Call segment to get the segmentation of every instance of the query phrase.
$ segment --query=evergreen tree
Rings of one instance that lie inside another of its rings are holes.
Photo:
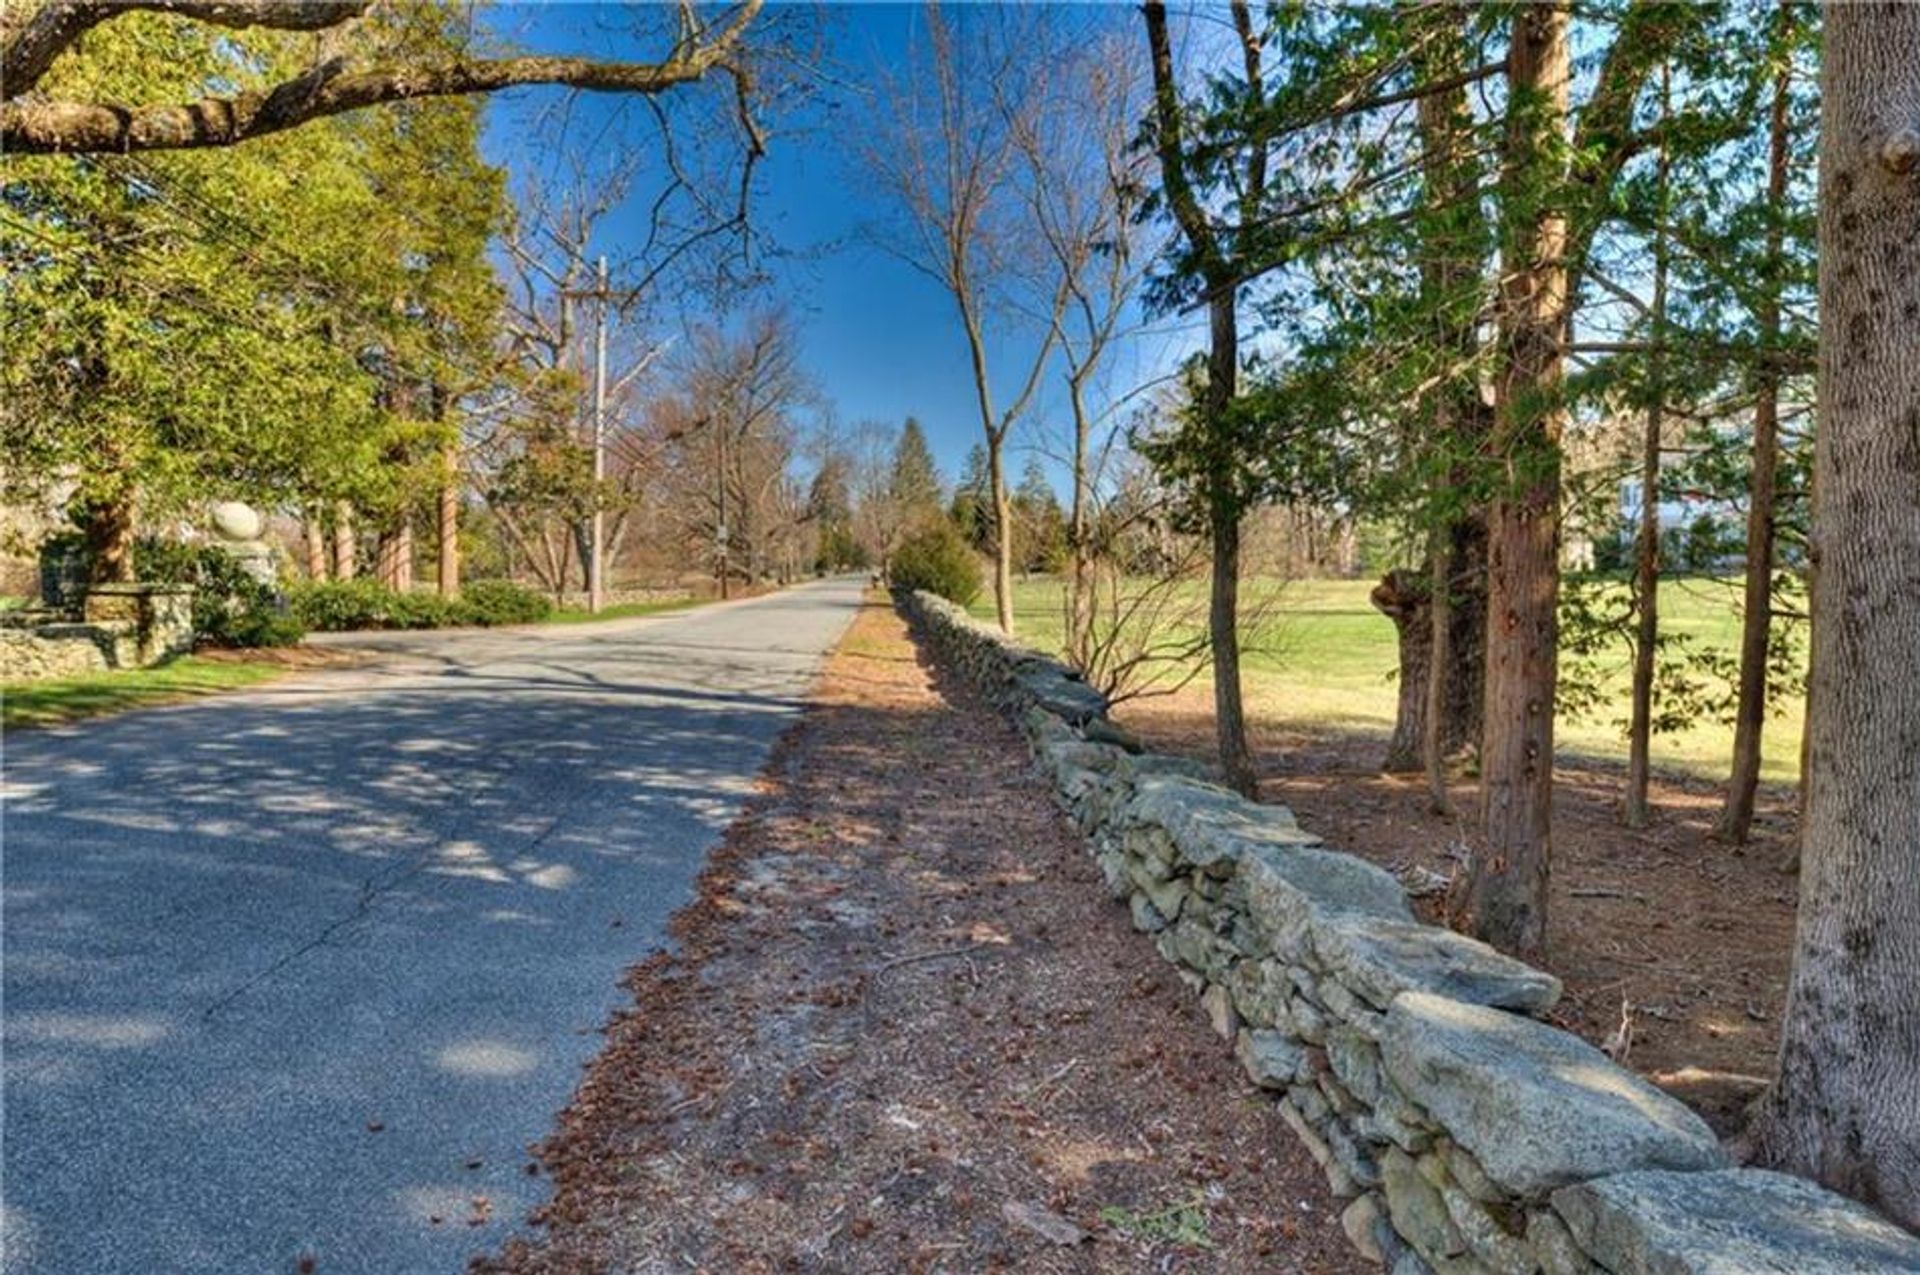
[[[1067,555],[1067,522],[1063,508],[1038,459],[1029,456],[1013,496],[1019,540],[1016,546],[1016,559],[1023,573],[1056,573],[1064,568]]]
[[[982,554],[991,554],[994,529],[994,518],[987,452],[983,445],[976,443],[970,449],[950,507],[950,516],[971,547]]]
[[[942,505],[942,484],[923,429],[915,417],[908,416],[896,445],[889,482],[889,494],[896,507],[902,526],[913,527],[939,515]]]

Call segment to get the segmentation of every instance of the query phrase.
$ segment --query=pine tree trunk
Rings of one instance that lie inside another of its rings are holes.
[[[1421,688],[1425,714],[1420,741],[1420,756],[1427,784],[1429,812],[1443,817],[1452,814],[1447,788],[1447,757],[1446,730],[1448,670],[1452,665],[1453,581],[1451,548],[1444,534],[1435,535],[1429,580],[1429,665]],[[1403,658],[1402,677],[1411,675]]]
[[[1458,492],[1472,488],[1473,461],[1484,445],[1488,422],[1475,373],[1481,340],[1478,321],[1483,273],[1484,218],[1479,198],[1480,162],[1475,158],[1472,115],[1463,86],[1422,96],[1417,105],[1426,214],[1420,247],[1422,307],[1433,323],[1432,344],[1447,371],[1429,397],[1428,438],[1408,440],[1410,454],[1425,446],[1435,453],[1428,517],[1438,523],[1431,529],[1426,587],[1428,626],[1418,731],[1404,711],[1398,731],[1424,767],[1431,811],[1448,814],[1447,760],[1460,746],[1480,743],[1485,605],[1484,511],[1458,507]],[[1422,79],[1445,80],[1469,67],[1468,10],[1458,6],[1435,18],[1449,23],[1445,36],[1420,58]],[[1421,673],[1403,658],[1400,670],[1405,708],[1407,689]]]
[[[317,508],[310,510],[304,522],[304,537],[307,575],[310,581],[325,581],[329,575],[329,547],[324,524]]]
[[[1398,668],[1398,694],[1395,726],[1390,736],[1382,769],[1393,774],[1421,769],[1431,724],[1429,683],[1433,681],[1435,625],[1432,615],[1434,594],[1431,579],[1435,570],[1445,571],[1430,565],[1426,573],[1398,568],[1386,574],[1368,595],[1372,605],[1394,623],[1397,636]]]
[[[1809,703],[1810,763],[1797,932],[1778,1076],[1759,1144],[1772,1163],[1869,1202],[1910,1228],[1920,1228],[1920,1001],[1913,981],[1920,966],[1920,537],[1920,222],[1920,5],[1833,5],[1824,12],[1819,220],[1820,305],[1813,647]]]
[[[459,496],[457,481],[452,475],[455,463],[450,455],[448,461],[449,476],[445,479],[439,493],[437,516],[437,547],[438,551],[437,592],[442,599],[450,599],[456,596],[461,588],[458,526]]]
[[[1627,827],[1642,828],[1649,822],[1650,753],[1655,670],[1659,634],[1658,593],[1660,578],[1659,541],[1660,534],[1659,495],[1663,425],[1664,351],[1668,272],[1667,232],[1665,223],[1669,169],[1668,154],[1663,146],[1658,165],[1661,224],[1656,229],[1651,310],[1651,343],[1648,398],[1641,464],[1641,502],[1634,591],[1636,626],[1631,687],[1628,776],[1622,815]],[[1663,120],[1667,117],[1669,74],[1663,69]]]
[[[356,539],[354,531],[352,506],[346,500],[336,501],[334,513],[333,530],[334,578],[340,580],[353,579],[356,573]]]
[[[1776,355],[1780,333],[1779,274],[1784,232],[1779,221],[1784,212],[1789,159],[1789,124],[1790,76],[1784,59],[1775,83],[1770,126],[1769,208],[1775,219],[1768,228],[1768,280],[1757,314],[1761,353],[1754,421],[1748,517],[1740,667],[1731,776],[1717,833],[1725,839],[1743,845],[1750,835],[1762,757],[1762,737],[1768,702],[1767,659],[1772,617],[1771,583],[1776,537],[1779,377]],[[1779,12],[1782,44],[1790,31],[1792,8],[1784,2]]]
[[[382,585],[397,592],[409,591],[413,587],[412,568],[413,547],[411,517],[403,515],[397,525],[381,532],[376,548],[376,575]]]
[[[1559,578],[1560,429],[1565,411],[1558,403],[1568,325],[1567,224],[1564,211],[1543,200],[1543,192],[1561,189],[1569,72],[1569,11],[1557,4],[1526,6],[1515,14],[1508,72],[1509,94],[1519,105],[1509,113],[1508,162],[1513,178],[1504,251],[1498,340],[1505,359],[1496,381],[1496,442],[1507,471],[1489,513],[1489,583],[1482,785],[1485,840],[1466,884],[1465,919],[1478,936],[1524,959],[1541,960],[1546,952]]]

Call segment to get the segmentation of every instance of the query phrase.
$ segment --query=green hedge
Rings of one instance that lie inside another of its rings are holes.
[[[421,629],[471,625],[488,626],[537,622],[548,617],[552,606],[545,597],[509,581],[480,581],[468,587],[456,598],[448,601],[433,594],[394,591],[369,578],[340,581],[320,581],[296,585],[289,595],[294,614],[309,628],[318,631]]]

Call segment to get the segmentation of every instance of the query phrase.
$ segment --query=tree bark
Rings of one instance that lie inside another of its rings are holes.
[[[307,575],[310,581],[325,581],[329,575],[329,549],[325,527],[318,508],[311,508],[304,522],[304,537]]]
[[[110,498],[93,503],[89,508],[83,532],[93,583],[128,583],[134,580],[135,499],[131,486],[119,488]]]
[[[356,539],[354,531],[352,506],[346,500],[340,500],[335,503],[333,526],[334,579],[351,580],[356,575]]]
[[[1012,557],[1014,533],[1013,513],[1004,473],[1003,434],[989,430],[988,449],[990,497],[994,512],[994,581],[997,620],[1002,631],[1010,636],[1016,631],[1012,601]]]
[[[376,575],[384,586],[397,592],[410,591],[413,584],[412,562],[413,544],[411,515],[402,514],[397,524],[381,533],[376,549]]]
[[[1258,783],[1247,739],[1241,682],[1238,631],[1238,587],[1240,556],[1240,527],[1238,518],[1229,511],[1216,511],[1210,530],[1212,557],[1209,615],[1217,738],[1221,767],[1231,787],[1249,797],[1257,797]]]
[[[1068,650],[1070,660],[1076,668],[1086,669],[1091,657],[1092,641],[1091,548],[1088,525],[1089,485],[1088,454],[1090,431],[1083,379],[1077,375],[1070,378],[1069,389],[1075,430],[1069,534],[1070,566],[1068,609]]]
[[[1627,827],[1642,829],[1649,821],[1650,754],[1654,684],[1659,632],[1658,593],[1660,578],[1660,540],[1659,495],[1663,430],[1664,348],[1668,277],[1667,198],[1669,159],[1663,144],[1657,172],[1661,223],[1656,229],[1650,323],[1649,388],[1641,462],[1641,500],[1634,591],[1636,625],[1631,686],[1628,775],[1622,814]],[[1663,71],[1663,123],[1667,118],[1669,73]]]
[[[1209,608],[1209,624],[1218,749],[1221,767],[1230,785],[1248,797],[1256,797],[1258,785],[1245,726],[1238,627],[1238,588],[1240,568],[1240,514],[1223,493],[1230,490],[1231,476],[1218,473],[1211,478],[1209,528],[1212,559]],[[1216,287],[1210,306],[1210,341],[1205,409],[1210,420],[1223,420],[1237,392],[1238,355],[1236,289],[1228,282]]]
[[[1772,217],[1767,232],[1767,281],[1757,313],[1761,352],[1757,383],[1748,514],[1740,666],[1731,775],[1718,829],[1721,838],[1744,845],[1750,834],[1762,758],[1762,737],[1768,702],[1768,647],[1772,623],[1771,590],[1775,548],[1780,372],[1774,355],[1781,333],[1779,294],[1790,142],[1789,121],[1790,77],[1784,47],[1771,109],[1768,205]],[[1783,46],[1791,28],[1792,6],[1781,4],[1779,25]]]
[[[1397,636],[1398,666],[1398,698],[1395,724],[1381,769],[1390,772],[1410,772],[1422,768],[1433,711],[1429,696],[1437,628],[1433,615],[1435,593],[1432,578],[1436,571],[1444,571],[1444,554],[1432,557],[1424,580],[1417,570],[1397,569],[1388,572],[1370,593],[1370,603],[1393,622]]]
[[[457,445],[449,444],[443,455],[444,475],[438,498],[437,519],[437,544],[438,554],[437,591],[440,598],[451,599],[457,595],[461,587],[459,535],[459,489]]]
[[[1200,272],[1206,285],[1209,315],[1208,378],[1201,407],[1208,430],[1220,429],[1237,392],[1238,350],[1236,267],[1228,258],[1210,215],[1191,184],[1165,8],[1161,2],[1143,5],[1154,87],[1157,153],[1168,204],[1201,265]],[[1202,498],[1206,506],[1212,559],[1209,616],[1218,751],[1225,776],[1236,789],[1252,797],[1258,785],[1246,737],[1239,653],[1237,604],[1241,517],[1235,502],[1232,474],[1224,471],[1234,461],[1216,441]],[[1240,42],[1249,94],[1261,100],[1260,47],[1246,3],[1237,0],[1229,7]],[[1259,216],[1266,180],[1265,151],[1257,140],[1250,146],[1240,200],[1243,219]]]
[[[1453,579],[1451,569],[1452,555],[1443,535],[1435,535],[1429,580],[1428,666],[1421,689],[1424,715],[1420,739],[1420,756],[1428,790],[1428,812],[1440,816],[1452,815],[1447,786],[1446,722],[1448,678],[1447,671],[1454,663],[1451,640]],[[1401,675],[1404,679],[1412,675],[1403,654]]]
[[[657,63],[613,62],[571,57],[523,56],[358,68],[346,57],[328,56],[273,87],[168,104],[51,100],[23,95],[31,85],[10,73],[0,107],[0,150],[10,154],[128,152],[227,146],[363,107],[424,97],[474,94],[530,84],[559,84],[590,91],[656,94],[722,70],[741,80],[743,110],[745,70],[736,63],[741,36],[764,0],[744,0],[721,30],[682,43],[671,56]],[[176,8],[205,21],[219,8],[251,10],[250,20],[226,25],[274,25],[326,29],[348,19],[354,4],[174,3],[86,4],[79,6],[90,16],[43,57],[46,62],[90,27],[129,7]],[[756,155],[763,146],[759,131],[747,119],[748,145]],[[303,16],[313,20],[265,22],[265,14]],[[32,46],[37,60],[47,40]]]
[[[1819,346],[1813,651],[1809,703],[1810,767],[1797,930],[1778,1074],[1759,1142],[1767,1160],[1872,1204],[1909,1228],[1920,1228],[1920,999],[1913,992],[1920,961],[1920,615],[1920,234],[1920,6],[1886,3],[1831,6],[1824,12],[1819,200]]]
[[[1457,7],[1434,16],[1447,30],[1420,62],[1420,76],[1437,86],[1419,97],[1417,108],[1424,200],[1429,205],[1419,245],[1422,310],[1432,319],[1431,342],[1442,371],[1426,401],[1429,438],[1409,440],[1408,453],[1416,455],[1423,444],[1438,454],[1440,462],[1431,466],[1436,489],[1430,493],[1427,628],[1423,670],[1401,659],[1402,708],[1394,737],[1408,759],[1418,758],[1425,768],[1430,810],[1448,814],[1446,759],[1464,744],[1479,745],[1485,614],[1485,510],[1459,506],[1458,492],[1474,488],[1474,464],[1485,444],[1488,422],[1474,369],[1480,349],[1479,312],[1484,269],[1479,160],[1474,158],[1473,121],[1459,74],[1468,63],[1467,10]],[[1418,703],[1410,703],[1407,691],[1424,672],[1425,680]]]
[[[1564,140],[1569,98],[1569,11],[1557,4],[1538,4],[1516,12],[1509,58],[1508,225],[1504,239],[1498,339],[1506,357],[1496,380],[1495,442],[1507,468],[1489,515],[1489,585],[1482,785],[1485,841],[1466,884],[1465,919],[1478,936],[1524,959],[1539,961],[1546,954],[1559,578],[1560,433],[1565,411],[1559,400],[1568,322],[1567,217],[1553,199],[1564,196]]]

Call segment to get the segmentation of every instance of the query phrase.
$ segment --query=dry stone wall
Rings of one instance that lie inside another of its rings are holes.
[[[82,676],[109,670],[146,667],[193,649],[192,588],[181,586],[132,584],[94,586],[85,597],[83,623],[31,613],[11,613],[0,617],[0,681],[29,681]]]
[[[1109,890],[1200,998],[1208,1018],[1347,1202],[1341,1220],[1358,1251],[1400,1275],[1750,1275],[1833,1275],[1920,1270],[1920,1240],[1865,1208],[1794,1177],[1733,1167],[1713,1134],[1691,1110],[1587,1044],[1539,1019],[1560,997],[1559,980],[1455,932],[1418,923],[1399,882],[1375,865],[1327,847],[1282,807],[1252,803],[1214,783],[1206,766],[1148,752],[1108,718],[1105,698],[1057,661],[1018,644],[939,597],[901,593],[899,606],[936,662],[988,692],[1018,723],[1061,801],[1088,838]]]

